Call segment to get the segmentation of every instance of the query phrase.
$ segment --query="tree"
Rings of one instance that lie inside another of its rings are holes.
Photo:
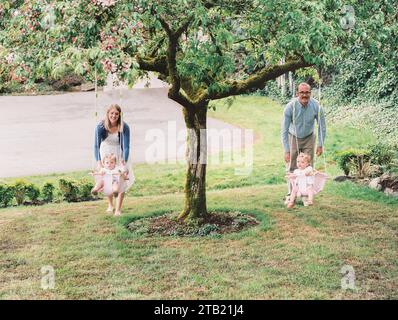
[[[120,1],[114,0],[49,1],[43,0],[25,1],[5,1],[0,13],[10,18],[2,22],[0,34],[0,57],[5,65],[2,74],[28,85],[44,79],[57,78],[67,73],[73,72],[92,80],[96,69],[100,78],[105,79],[106,73],[111,72],[131,84],[144,73],[150,71],[158,72],[160,78],[170,84],[168,97],[182,105],[186,126],[188,130],[187,171],[185,187],[185,207],[180,216],[181,220],[203,218],[207,215],[206,194],[206,128],[207,112],[210,101],[241,94],[264,88],[267,82],[287,72],[314,65],[329,64],[338,54],[346,36],[339,23],[340,1],[331,0],[313,1],[283,0],[152,0]],[[282,57],[286,62],[280,63]]]
[[[336,79],[334,89],[339,86],[340,96],[346,102],[350,102],[356,98],[367,100],[382,100],[385,105],[392,106],[397,105],[398,89],[396,84],[398,81],[398,0],[385,0],[377,1],[363,0],[352,3],[352,14],[355,18],[355,25],[350,33],[350,42],[352,46],[348,47],[339,58],[338,62],[332,69]]]

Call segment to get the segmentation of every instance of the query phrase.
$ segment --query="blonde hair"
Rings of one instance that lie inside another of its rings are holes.
[[[111,104],[108,108],[106,112],[106,116],[104,120],[104,125],[105,129],[109,132],[111,128],[111,124],[109,118],[109,114],[112,109],[116,109],[119,113],[119,117],[117,121],[117,123],[118,131],[122,131],[122,125],[121,127],[122,119],[122,113],[121,108],[119,105],[115,104]]]
[[[116,155],[113,153],[109,154],[106,154],[103,159],[102,161],[104,165],[105,161],[105,160],[109,159],[111,161],[113,160],[116,164],[117,159]]]
[[[307,162],[308,163],[312,162],[311,161],[311,156],[305,153],[301,152],[297,157],[297,161],[300,157],[301,158]]]

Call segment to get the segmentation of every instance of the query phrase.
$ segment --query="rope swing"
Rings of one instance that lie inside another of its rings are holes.
[[[120,126],[117,131],[118,141],[117,151],[111,153],[116,155],[117,162],[116,163],[117,168],[111,170],[103,168],[100,173],[96,171],[96,167],[94,164],[93,168],[95,168],[90,174],[94,176],[96,187],[100,182],[104,185],[101,191],[107,196],[113,195],[116,196],[117,194],[112,186],[115,181],[119,184],[118,192],[123,193],[129,189],[135,181],[135,178],[131,162],[131,156],[127,161],[130,165],[124,162],[123,151],[124,146],[122,145],[124,137],[124,129],[123,112],[119,114],[120,120]],[[98,124],[98,100],[99,96],[98,91],[98,78],[97,69],[95,66],[95,86],[94,84],[95,92],[94,114],[96,127]],[[119,105],[122,109],[123,101],[123,97],[121,87],[119,84]],[[97,133],[97,145],[100,146],[101,142],[101,138]],[[113,79],[112,77],[111,89],[111,93],[114,88],[113,83]],[[129,176],[124,177],[125,173]],[[95,158],[92,160],[95,162]]]
[[[328,177],[327,172],[326,160],[325,151],[325,146],[324,139],[322,131],[321,110],[321,73],[320,78],[318,85],[318,107],[317,116],[318,132],[320,136],[320,141],[322,142],[324,166],[324,172],[316,170],[316,163],[315,158],[313,162],[314,164],[313,178],[313,194],[319,193],[323,188]],[[294,130],[295,140],[297,153],[300,153],[298,138],[297,133],[296,119],[295,110],[295,104],[293,101],[292,120]],[[303,177],[290,174],[289,173],[287,177],[290,185],[288,190],[300,180],[297,179],[302,179]],[[298,196],[308,196],[305,190],[302,192],[300,191]],[[294,201],[289,200],[288,207],[294,207]],[[303,200],[304,204],[307,202]],[[314,151],[314,157],[315,155],[315,149]],[[314,145],[316,142],[314,140]],[[290,156],[292,157],[292,153]],[[290,142],[293,143],[293,141]]]

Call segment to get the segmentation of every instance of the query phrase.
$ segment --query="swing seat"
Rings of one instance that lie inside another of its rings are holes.
[[[102,180],[103,182],[103,187],[101,191],[105,196],[109,196],[113,195],[113,175],[111,174],[106,174],[102,175],[94,175],[96,184]],[[115,176],[119,185],[119,193],[122,193],[126,191],[127,187],[127,185],[124,179],[120,179],[120,176],[117,175]]]
[[[328,179],[328,176],[324,173],[317,171],[314,175],[314,185],[313,183],[314,194],[316,194],[323,190],[325,184],[327,179]],[[297,177],[295,176],[291,176],[289,177],[288,178],[289,182],[293,185],[295,184]],[[299,192],[297,196],[308,196],[308,193],[302,190],[299,190]]]

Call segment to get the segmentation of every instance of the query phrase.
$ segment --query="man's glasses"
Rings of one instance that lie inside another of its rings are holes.
[[[302,95],[307,95],[311,94],[311,91],[299,91],[298,93]]]

